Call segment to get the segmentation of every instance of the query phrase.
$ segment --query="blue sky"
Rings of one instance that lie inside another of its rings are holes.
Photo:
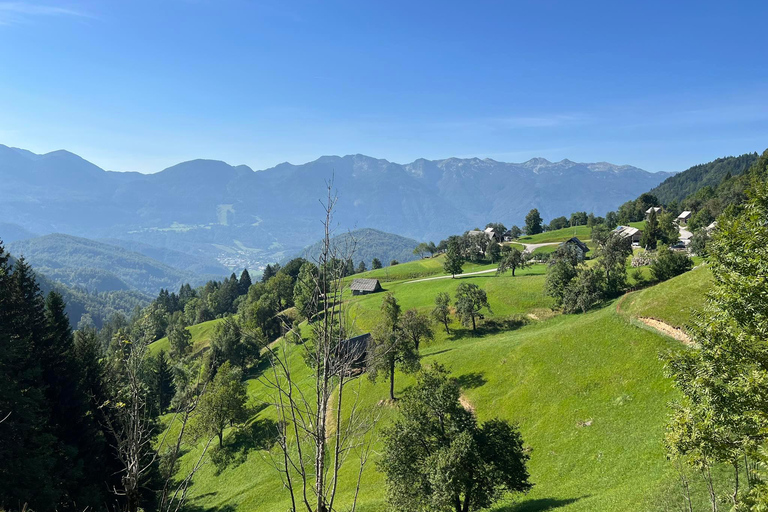
[[[327,154],[361,153],[402,163],[419,158],[488,157],[504,161],[523,161],[533,157],[632,164],[652,171],[675,171],[725,155],[764,150],[768,145],[768,45],[763,22],[768,16],[768,2],[634,2],[516,1],[496,2],[334,1],[314,2],[218,0],[0,1],[0,143],[42,152],[64,148],[108,169],[154,172],[186,159],[211,158],[262,169],[284,161],[302,163]]]

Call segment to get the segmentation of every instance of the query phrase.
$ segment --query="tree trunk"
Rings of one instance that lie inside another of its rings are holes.
[[[395,366],[394,357],[390,365],[390,397],[393,402],[395,400],[394,389],[395,370]]]
[[[475,314],[471,315],[472,321],[473,332],[477,331],[476,330],[475,315],[473,315]]]
[[[220,449],[223,445],[223,430],[221,430],[218,432],[219,444]]]
[[[447,319],[444,319],[443,321],[446,331],[447,334],[450,334],[450,330],[449,328]]]
[[[513,278],[515,276],[515,272],[516,268],[514,266],[510,269],[512,269],[512,274]]]

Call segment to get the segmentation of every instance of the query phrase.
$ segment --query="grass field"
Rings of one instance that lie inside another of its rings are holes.
[[[518,502],[506,501],[492,509],[499,512],[528,512],[558,509],[565,511],[632,511],[659,510],[674,477],[674,470],[665,459],[662,441],[663,429],[675,391],[663,374],[659,353],[682,348],[677,342],[633,325],[629,317],[640,314],[675,319],[674,304],[691,303],[705,285],[708,269],[698,270],[628,296],[619,314],[614,301],[602,309],[582,315],[553,315],[550,311],[551,302],[543,295],[544,265],[534,265],[515,276],[490,274],[417,282],[389,281],[384,288],[397,297],[403,309],[432,310],[434,296],[442,290],[452,294],[460,282],[473,282],[487,291],[493,312],[485,314],[487,321],[534,313],[543,319],[510,331],[485,330],[476,336],[454,320],[450,337],[437,325],[435,341],[422,346],[422,364],[446,364],[462,384],[464,397],[474,406],[480,421],[496,416],[517,422],[532,453],[530,468],[534,489]],[[192,491],[192,508],[221,511],[247,510],[286,511],[289,502],[259,434],[277,418],[271,408],[258,409],[270,399],[267,388],[255,377],[247,381],[251,405],[258,410],[245,430],[227,433],[229,464],[209,464],[197,475]],[[354,383],[364,406],[382,414],[382,424],[390,423],[397,411],[387,402],[388,386],[386,382],[372,383],[365,376]],[[372,463],[366,468],[358,511],[386,512],[385,480]],[[364,333],[374,324],[384,293],[348,298],[348,313],[357,330]],[[300,356],[301,347],[288,346],[289,363],[305,387],[311,385],[311,374]],[[340,500],[348,503],[354,486],[355,473],[349,467],[340,478]],[[192,327],[195,347],[204,345],[212,329],[211,322]],[[396,394],[400,394],[413,383],[413,376],[397,373]],[[397,265],[409,273],[418,265],[428,272],[437,259]],[[200,450],[194,446],[183,460],[188,464]]]
[[[529,236],[523,236],[518,239],[519,242],[530,244],[557,242],[561,242],[569,239],[575,236],[583,241],[591,238],[591,228],[587,226],[575,226]]]
[[[381,268],[350,276],[347,281],[356,278],[376,278],[383,282],[400,281],[437,276],[446,275],[443,269],[445,255],[441,254],[433,257]],[[463,269],[464,273],[479,271],[496,268],[495,264],[465,262]]]

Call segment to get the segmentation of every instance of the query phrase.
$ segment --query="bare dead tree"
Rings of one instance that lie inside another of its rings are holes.
[[[339,510],[336,500],[339,473],[350,455],[357,452],[359,466],[356,488],[352,502],[345,505],[345,509],[355,511],[364,468],[369,458],[373,430],[378,417],[375,411],[364,411],[361,405],[359,365],[363,358],[359,347],[346,342],[347,333],[351,331],[342,300],[344,265],[354,246],[354,240],[349,238],[344,248],[331,243],[333,211],[337,200],[329,182],[327,199],[322,203],[325,213],[323,246],[317,261],[318,271],[316,277],[313,310],[317,312],[313,321],[311,341],[303,345],[305,360],[313,370],[312,376],[302,380],[289,362],[289,348],[287,343],[279,342],[268,352],[272,370],[262,377],[263,383],[272,391],[273,403],[278,415],[278,436],[279,456],[272,456],[272,463],[281,476],[283,484],[291,497],[291,511],[324,512]]]
[[[177,427],[178,431],[174,442],[165,457],[166,469],[163,475],[163,487],[160,492],[158,509],[164,512],[178,512],[183,506],[187,498],[190,485],[194,476],[204,464],[207,452],[215,436],[210,436],[206,441],[200,454],[184,476],[178,480],[175,475],[188,426],[198,405],[208,386],[208,380],[203,381],[204,371],[202,367],[198,370],[197,380],[191,391],[177,408],[167,425],[156,449],[152,446],[155,435],[155,423],[147,402],[148,391],[142,379],[146,361],[147,343],[143,340],[128,342],[129,346],[123,360],[122,383],[113,399],[102,406],[104,422],[113,439],[113,446],[123,467],[121,478],[122,488],[112,488],[113,495],[125,497],[125,508],[126,512],[136,512],[140,508],[141,488],[152,467],[158,460],[161,450],[169,440],[168,435]]]
[[[129,345],[123,360],[123,375],[125,382],[114,398],[100,407],[111,409],[103,415],[105,424],[113,439],[113,446],[122,465],[121,488],[113,488],[112,492],[117,496],[123,496],[126,500],[125,509],[129,512],[135,512],[140,508],[141,487],[157,456],[151,445],[153,438],[153,422],[146,399],[147,391],[141,379],[147,347],[144,341],[126,341]]]

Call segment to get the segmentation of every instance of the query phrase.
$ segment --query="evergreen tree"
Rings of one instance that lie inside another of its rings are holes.
[[[247,294],[248,290],[252,284],[251,277],[246,267],[242,272],[238,284],[238,294],[243,295]]]
[[[377,258],[373,258],[371,267],[373,270],[380,269],[382,268],[382,264],[380,260]]]
[[[648,215],[648,219],[645,225],[640,242],[640,245],[648,250],[655,250],[658,242],[661,236],[661,232],[659,228],[658,219],[655,210],[652,210]]]
[[[174,395],[175,391],[173,376],[164,351],[160,351],[155,361],[153,370],[154,372],[154,381],[153,389],[156,400],[155,404],[159,413],[163,414],[168,408]]]
[[[356,269],[356,273],[362,273],[366,271],[367,270],[366,265],[364,261],[360,261],[360,262],[357,268]]]
[[[306,318],[311,320],[317,311],[318,305],[317,280],[317,266],[310,262],[305,262],[301,267],[298,277],[294,286],[293,295],[294,303],[301,317]]]
[[[171,358],[176,361],[183,359],[189,352],[192,346],[192,336],[189,330],[180,322],[175,322],[169,329],[167,337],[168,337],[170,349],[169,350]]]
[[[262,283],[265,283],[275,276],[277,272],[272,265],[268,264],[265,268],[261,279]]]

